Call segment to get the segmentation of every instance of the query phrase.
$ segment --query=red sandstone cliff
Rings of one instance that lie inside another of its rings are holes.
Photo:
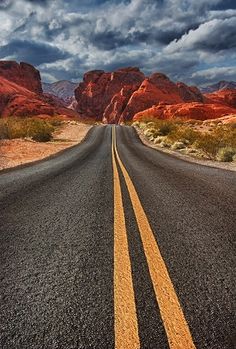
[[[107,73],[101,70],[91,71],[85,74],[83,81],[75,91],[75,96],[78,104],[77,106],[77,110],[80,114],[85,116],[94,118],[98,120],[106,119],[108,114],[104,113],[106,109],[109,105],[115,95],[121,93],[122,88],[126,86],[130,86],[133,91],[137,89],[145,78],[143,73],[137,68],[124,68],[111,73]],[[116,115],[116,119],[120,118]],[[107,119],[108,123],[110,121]]]
[[[83,81],[75,91],[76,100],[78,104],[77,111],[84,116],[94,118],[98,120],[103,120],[104,123],[116,123],[132,119],[135,114],[157,105],[161,102],[169,104],[177,104],[189,102],[204,102],[205,98],[197,87],[190,87],[180,82],[176,84],[170,80],[167,76],[161,73],[155,73],[146,79],[138,68],[124,68],[111,73],[107,73],[100,70],[88,72],[84,76]]]
[[[42,88],[40,74],[38,70],[36,69],[31,65],[27,63],[22,62],[18,64],[17,62],[13,61],[0,61],[0,76],[5,78],[29,90],[38,94],[42,94]]]
[[[32,65],[25,63],[19,63],[12,61],[0,61],[0,116],[4,117],[9,116],[36,116],[42,114],[52,116],[52,115],[61,114],[69,116],[77,116],[77,113],[64,107],[62,103],[51,96],[42,94],[42,88],[40,74]]]

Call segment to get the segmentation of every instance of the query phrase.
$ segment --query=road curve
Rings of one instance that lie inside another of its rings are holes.
[[[187,162],[147,147],[142,144],[133,128],[124,126],[97,126],[92,128],[82,143],[49,160],[0,173],[0,349],[52,349],[98,349],[166,349],[232,349],[236,347],[235,312],[235,289],[236,173]]]

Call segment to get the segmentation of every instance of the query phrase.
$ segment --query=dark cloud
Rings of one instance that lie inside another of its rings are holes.
[[[49,3],[49,0],[24,0],[35,5],[45,5]]]
[[[211,8],[215,10],[223,10],[232,9],[236,9],[236,1],[234,0],[221,0],[220,2],[215,5],[214,4]]]
[[[39,65],[43,63],[48,63],[67,58],[68,54],[61,51],[57,48],[45,43],[37,43],[32,41],[20,40],[13,40],[9,44],[0,47],[0,58],[3,58],[7,56],[14,56],[17,60],[21,61],[25,61],[35,65]]]
[[[8,9],[12,4],[12,1],[10,0],[0,0],[0,10],[4,10]]]
[[[181,75],[187,81],[192,79],[193,74],[207,66],[207,75],[201,74],[194,75],[198,82],[207,76],[213,66],[227,65],[234,66],[236,55],[236,0],[184,0],[50,0],[0,0],[0,15],[4,10],[6,16],[0,24],[1,28],[0,33],[0,57],[13,57],[17,60],[23,60],[38,66],[44,75],[52,79],[79,79],[84,71],[98,68],[109,70],[131,65],[139,66],[147,74],[156,70],[162,71],[174,79],[181,79]],[[228,73],[232,70],[222,69],[220,74]]]

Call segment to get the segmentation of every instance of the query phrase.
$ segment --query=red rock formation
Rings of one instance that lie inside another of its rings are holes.
[[[156,105],[160,102],[170,104],[174,104],[184,102],[202,102],[204,98],[199,90],[195,87],[189,87],[183,83],[178,83],[176,84],[169,80],[169,78],[163,74],[159,73],[155,73],[145,80],[137,91],[133,94],[128,103],[127,106],[122,114],[121,119],[123,121],[132,119],[135,114]]]
[[[209,102],[213,103],[217,103],[225,105],[236,108],[236,91],[235,89],[229,90],[231,89],[225,89],[227,90],[223,90],[217,91],[213,93],[209,93],[205,94],[205,96],[208,101]]]
[[[204,97],[199,89],[195,86],[188,86],[182,82],[177,82],[177,84],[176,84],[179,90],[179,93],[184,102],[204,102]]]
[[[41,80],[39,71],[29,64],[21,62],[20,64],[14,61],[0,61],[0,76],[19,85],[24,87],[30,91],[39,94],[43,93],[42,92]]]
[[[163,119],[181,118],[186,119],[194,119],[201,120],[212,119],[224,116],[224,115],[233,114],[236,112],[236,109],[226,106],[219,104],[206,104],[194,102],[195,103],[183,103],[172,105],[167,105],[163,103],[138,113],[134,115],[133,120],[138,120],[144,117]]]
[[[58,114],[62,114],[70,116],[75,116],[78,114],[73,111],[65,108],[54,101],[50,97],[42,95],[37,95],[37,94],[2,77],[0,77],[0,117],[17,116],[27,117],[40,115],[42,114],[51,116]]]
[[[105,110],[103,116],[103,122],[106,123],[119,123],[120,119],[120,117],[128,102],[132,94],[136,89],[136,87],[127,85],[122,88],[117,94],[115,94],[110,103]]]
[[[45,114],[52,115],[55,113],[55,109],[50,105],[41,99],[40,99],[38,95],[32,92],[27,89],[16,84],[0,76],[0,97],[1,95],[0,102],[0,114],[2,117],[9,116],[31,116],[41,114]]]
[[[111,101],[115,95],[120,93],[121,89],[126,86],[132,86],[133,91],[138,88],[144,79],[144,74],[137,68],[126,68],[124,69],[120,69],[112,73],[107,73],[101,70],[90,71],[84,75],[83,81],[75,91],[75,96],[78,103],[77,107],[77,111],[82,115],[100,120],[102,120],[105,110],[109,105]],[[107,112],[104,116],[106,120]]]

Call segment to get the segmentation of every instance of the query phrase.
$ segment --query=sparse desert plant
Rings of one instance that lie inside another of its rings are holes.
[[[193,144],[200,136],[200,132],[198,132],[194,130],[189,127],[184,126],[182,127],[177,128],[171,132],[168,136],[168,139],[173,142],[181,141],[182,142],[186,144]]]
[[[54,130],[53,126],[48,122],[46,121],[36,119],[32,119],[32,121],[29,125],[28,131],[28,135],[30,138],[31,136],[33,140],[40,142],[46,142],[51,140],[52,138],[52,134]]]
[[[48,121],[39,119],[23,118],[8,118],[0,120],[0,138],[11,139],[20,138],[24,138],[29,137],[36,141],[42,142],[46,142],[51,140],[53,131],[54,131],[54,127]]]
[[[215,159],[220,147],[219,139],[214,135],[210,134],[211,135],[204,133],[206,134],[203,134],[198,138],[194,144],[194,145],[197,149],[201,149],[210,159]]]
[[[157,136],[158,132],[156,128],[152,127],[153,128],[146,128],[144,132],[144,135],[148,137],[153,137],[155,138]]]
[[[141,126],[140,125],[139,121],[136,121],[132,123],[132,126],[137,127]]]
[[[159,144],[167,137],[163,136],[157,136],[154,140],[154,144]]]
[[[176,141],[171,147],[172,150],[180,150],[186,148],[186,144],[180,141]]]
[[[8,137],[8,131],[7,126],[1,119],[0,122],[0,139],[7,139]]]
[[[175,130],[177,126],[176,125],[175,123],[171,122],[163,122],[163,123],[159,125],[158,130],[158,135],[165,136],[166,136]]]
[[[59,118],[53,117],[55,118],[49,119],[51,120],[47,122],[49,122],[51,126],[56,127],[61,126],[63,124],[63,120]]]
[[[217,154],[217,157],[216,157],[218,161],[226,162],[230,162],[233,161],[234,157],[236,154],[236,148],[228,147],[222,147],[224,148],[220,148]]]

